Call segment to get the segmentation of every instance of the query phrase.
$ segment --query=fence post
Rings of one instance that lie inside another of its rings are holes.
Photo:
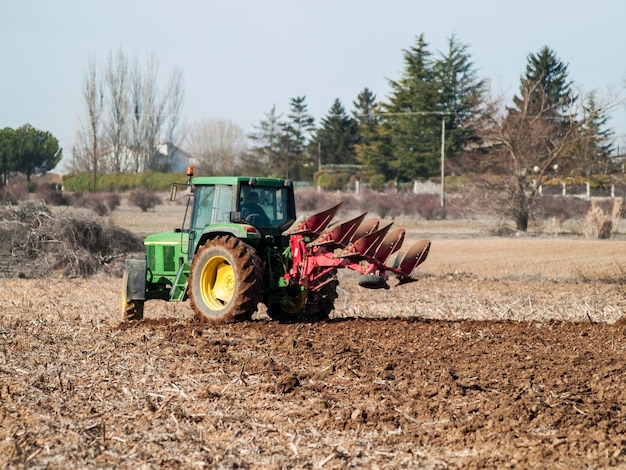
[[[590,199],[590,184],[587,180],[586,185],[586,198],[587,200]]]
[[[564,182],[560,184],[562,184],[562,196],[566,196],[567,192],[566,188],[566,184]]]
[[[615,185],[613,184],[611,184],[611,198],[615,198]]]

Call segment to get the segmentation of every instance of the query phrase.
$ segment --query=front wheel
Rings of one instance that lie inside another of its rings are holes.
[[[122,284],[122,310],[123,320],[126,321],[142,320],[144,312],[144,300],[129,299],[127,296],[128,273],[125,270],[124,272]]]
[[[237,238],[229,236],[222,236],[210,241],[198,250],[191,263],[188,292],[192,308],[199,319],[205,321],[231,322],[247,320],[251,318],[262,298],[263,282],[262,262],[259,256],[255,253],[254,249]]]

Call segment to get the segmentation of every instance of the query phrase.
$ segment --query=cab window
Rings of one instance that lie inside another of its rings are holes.
[[[287,188],[279,187],[242,186],[239,197],[240,209],[243,218],[253,224],[258,226],[275,227],[280,227],[288,220],[288,193]]]

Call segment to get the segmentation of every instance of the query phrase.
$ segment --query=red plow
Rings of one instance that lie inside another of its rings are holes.
[[[415,242],[405,251],[400,251],[405,237],[405,229],[401,228],[390,229],[393,223],[380,227],[380,218],[366,218],[367,212],[345,222],[330,224],[342,203],[309,217],[293,226],[287,233],[290,237],[291,254],[293,262],[291,270],[284,276],[287,281],[296,281],[311,291],[319,290],[329,279],[327,274],[338,268],[347,268],[361,273],[359,285],[370,289],[389,288],[388,280],[391,275],[395,276],[401,285],[416,281],[416,268],[426,260],[430,246],[430,241],[422,240]]]

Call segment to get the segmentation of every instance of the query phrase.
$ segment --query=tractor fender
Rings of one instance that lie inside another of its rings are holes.
[[[213,239],[220,236],[229,235],[240,239],[252,246],[257,246],[261,239],[262,235],[256,228],[250,225],[245,225],[232,226],[224,226],[206,229],[201,235],[199,240],[196,244],[195,252],[197,252],[200,247],[208,243]]]
[[[126,293],[126,298],[134,300],[146,300],[146,260],[129,259],[125,259],[125,273],[126,283],[125,287]]]

